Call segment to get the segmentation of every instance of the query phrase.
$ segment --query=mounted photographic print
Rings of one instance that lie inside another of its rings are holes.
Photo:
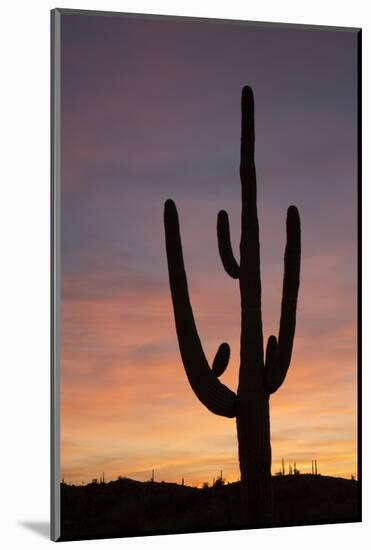
[[[52,540],[73,540],[361,521],[359,316],[360,94],[361,30],[357,29],[53,9],[52,13]]]

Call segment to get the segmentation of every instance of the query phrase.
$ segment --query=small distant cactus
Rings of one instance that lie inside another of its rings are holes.
[[[231,244],[228,214],[224,211],[219,212],[217,223],[218,246],[222,263],[227,274],[239,281],[241,300],[241,341],[239,382],[237,394],[220,382],[219,378],[227,367],[230,355],[230,346],[226,343],[221,344],[210,367],[203,350],[196,326],[189,297],[182,250],[178,216],[175,204],[172,200],[166,200],[164,217],[169,278],[179,347],[185,370],[192,389],[201,402],[213,413],[230,418],[236,417],[241,477],[241,485],[245,501],[246,519],[249,524],[269,524],[272,518],[271,461],[269,406],[269,398],[283,383],[290,365],[296,321],[296,309],[299,284],[301,245],[299,212],[295,206],[290,206],[287,213],[287,241],[284,259],[284,272],[279,335],[269,337],[264,358],[261,299],[259,228],[257,213],[256,176],[254,158],[255,139],[254,120],[254,102],[252,89],[247,86],[242,89],[242,110],[240,175],[242,190],[242,204],[240,262],[235,259]]]
[[[223,477],[223,473],[221,469],[220,474],[216,479],[214,477],[213,483],[213,487],[218,488],[219,488],[225,485],[225,480]]]

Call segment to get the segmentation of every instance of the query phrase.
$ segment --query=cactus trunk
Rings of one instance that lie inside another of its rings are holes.
[[[261,312],[261,293],[259,227],[257,213],[256,186],[256,174],[254,160],[254,105],[250,88],[244,88],[242,98],[241,151],[240,173],[242,192],[242,206],[239,279],[241,302],[241,336],[239,382],[237,394],[239,402],[239,410],[236,417],[241,475],[241,483],[243,494],[247,496],[247,517],[251,523],[267,523],[271,518],[272,497],[271,484],[271,453],[270,442],[269,397],[265,382],[262,321]]]
[[[284,260],[284,274],[279,336],[269,336],[264,359],[263,331],[262,325],[259,229],[257,210],[257,195],[254,156],[255,140],[254,117],[254,102],[251,88],[245,86],[242,92],[241,156],[240,169],[242,200],[240,263],[236,262],[231,245],[228,214],[224,211],[218,213],[217,233],[220,256],[226,272],[234,279],[239,279],[241,302],[241,335],[239,380],[237,395],[218,380],[227,367],[230,355],[230,347],[225,343],[221,344],[210,367],[204,353],[197,330],[189,298],[181,244],[178,215],[173,201],[167,200],[165,206],[165,232],[170,284],[179,346],[184,366],[190,385],[201,402],[213,413],[230,418],[236,417],[242,490],[244,503],[244,517],[249,525],[268,525],[272,519],[271,462],[269,396],[277,390],[284,381],[291,359],[296,320],[296,309],[300,269],[300,221],[297,209],[291,205],[287,213],[287,241]]]
[[[251,525],[269,524],[272,518],[271,459],[270,434],[269,399],[255,399],[243,400],[240,412],[236,418],[241,479],[242,502],[244,503],[244,519]]]

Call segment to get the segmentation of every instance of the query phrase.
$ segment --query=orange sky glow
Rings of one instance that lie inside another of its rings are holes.
[[[62,307],[62,439],[62,474],[65,481],[76,483],[87,482],[105,472],[106,481],[121,475],[141,480],[149,479],[153,468],[157,480],[179,482],[183,476],[190,485],[199,485],[216,477],[221,469],[227,481],[236,480],[239,476],[235,422],[212,414],[200,404],[189,386],[178,352],[169,292],[164,284],[163,290],[134,292],[99,299],[65,300]],[[313,302],[309,297],[319,293],[315,283],[311,282],[310,265],[304,263],[297,331],[293,361],[285,383],[271,399],[272,473],[279,471],[282,456],[287,465],[295,463],[301,472],[311,472],[311,459],[317,459],[321,473],[349,477],[357,474],[356,429],[356,378],[355,323],[337,328],[329,334],[316,334],[315,344],[300,322],[307,308],[318,307],[318,313],[339,308],[341,289],[330,287]],[[239,350],[239,316],[238,289],[226,279],[222,288],[191,288],[195,313],[207,355],[211,360],[219,342],[224,339],[230,343],[232,352],[230,364],[222,381],[235,390],[238,374]],[[277,292],[272,301],[274,316],[269,314],[269,304],[265,306],[265,319],[270,333],[278,323],[279,301]],[[171,354],[161,347],[161,343],[170,339],[173,343]],[[81,332],[70,331],[75,326],[83,327]],[[226,276],[220,268],[220,280]]]

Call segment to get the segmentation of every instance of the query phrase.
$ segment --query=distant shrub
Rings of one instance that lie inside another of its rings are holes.
[[[214,482],[213,486],[214,488],[218,488],[221,487],[225,485],[225,481],[224,478],[220,477],[218,477]]]

